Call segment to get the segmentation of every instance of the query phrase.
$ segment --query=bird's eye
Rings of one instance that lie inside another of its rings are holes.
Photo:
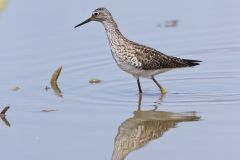
[[[100,14],[98,12],[94,12],[95,17],[96,16]]]

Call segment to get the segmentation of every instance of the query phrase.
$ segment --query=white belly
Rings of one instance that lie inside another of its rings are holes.
[[[139,77],[152,78],[152,76],[154,76],[158,74],[166,72],[172,69],[166,69],[150,70],[146,70],[140,69],[126,63],[118,63],[117,61],[118,66],[124,71],[131,74],[135,77]]]

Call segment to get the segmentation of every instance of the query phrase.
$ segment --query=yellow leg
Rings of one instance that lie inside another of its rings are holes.
[[[166,91],[167,92],[164,88],[161,88],[161,93],[163,96],[166,95]]]
[[[152,77],[152,79],[159,88],[161,91],[162,96],[166,95],[166,90],[158,83],[154,77]]]

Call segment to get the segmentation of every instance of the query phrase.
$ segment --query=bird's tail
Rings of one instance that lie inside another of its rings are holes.
[[[184,59],[183,59],[182,60],[188,64],[190,66],[195,66],[201,64],[199,63],[203,61],[196,60]]]

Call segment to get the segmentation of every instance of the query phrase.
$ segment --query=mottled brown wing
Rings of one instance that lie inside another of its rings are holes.
[[[188,62],[183,59],[178,58],[176,57],[168,56],[154,49],[149,47],[136,45],[136,56],[141,63],[141,68],[145,70],[150,70],[163,69],[172,68],[185,67],[190,66]]]

